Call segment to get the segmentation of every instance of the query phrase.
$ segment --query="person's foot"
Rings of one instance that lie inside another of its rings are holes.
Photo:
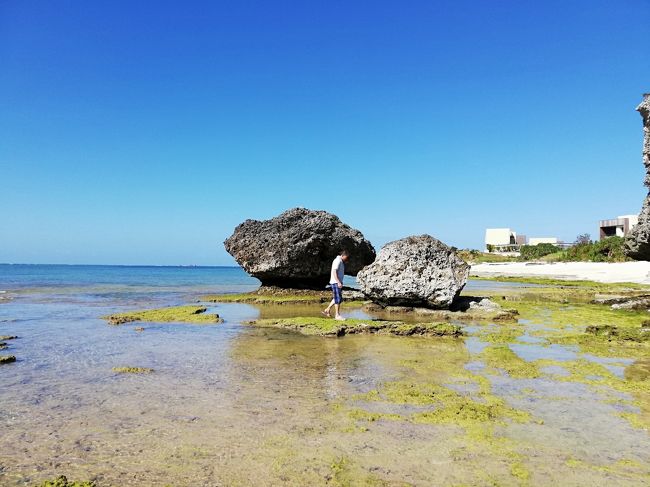
[[[322,311],[321,312],[321,313],[323,316],[331,318],[331,316],[329,312],[330,311],[324,310]]]
[[[347,319],[340,315],[338,315],[334,318],[339,321],[344,321]]]

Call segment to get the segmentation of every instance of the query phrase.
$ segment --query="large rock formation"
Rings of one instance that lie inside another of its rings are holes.
[[[625,252],[628,256],[637,260],[650,260],[650,191],[644,201],[639,217],[639,222],[630,232],[626,238],[625,243]],[[641,115],[643,120],[643,125],[644,137],[642,154],[646,173],[644,183],[646,187],[650,188],[650,93],[646,93],[642,102],[637,108]]]
[[[428,235],[407,237],[387,244],[380,250],[375,262],[362,270],[357,277],[362,292],[372,300],[382,305],[425,306],[435,308],[448,308],[464,286],[468,277],[470,267],[458,256],[454,250],[442,242]]]
[[[248,273],[261,280],[263,285],[290,288],[307,288],[322,289],[329,281],[332,261],[341,250],[346,249],[351,256],[345,266],[346,275],[355,275],[365,266],[373,262],[375,255],[375,250],[359,231],[341,222],[339,218],[325,211],[315,211],[302,208],[295,208],[284,212],[273,219],[261,221],[249,219],[238,225],[232,236],[224,242],[225,248]]]

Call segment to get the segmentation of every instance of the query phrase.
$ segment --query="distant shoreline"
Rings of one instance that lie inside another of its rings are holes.
[[[241,267],[237,265],[166,265],[144,264],[68,264],[46,263],[4,263],[0,262],[0,266],[48,266],[55,267],[53,266],[66,267],[116,267],[139,268],[229,268],[238,269]]]

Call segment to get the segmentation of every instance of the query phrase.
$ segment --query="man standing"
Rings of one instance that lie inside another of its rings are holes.
[[[331,287],[333,295],[333,298],[329,305],[322,313],[324,315],[330,317],[330,310],[332,306],[334,306],[335,312],[335,319],[343,321],[346,319],[340,315],[340,305],[342,301],[342,290],[343,284],[345,263],[349,257],[349,253],[344,249],[333,261],[331,269],[330,279],[329,283]]]

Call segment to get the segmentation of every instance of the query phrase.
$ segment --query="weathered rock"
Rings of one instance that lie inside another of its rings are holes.
[[[375,262],[359,272],[357,279],[364,294],[374,301],[382,305],[421,306],[436,308],[448,308],[463,288],[469,275],[470,266],[463,261],[454,250],[442,242],[428,235],[408,237],[386,244],[380,251]]]
[[[650,310],[650,297],[646,296],[642,296],[640,297],[632,298],[612,304],[611,308],[615,310],[617,309],[628,310],[635,310],[639,311],[644,310]]]
[[[247,219],[236,228],[232,236],[224,242],[225,248],[248,273],[261,280],[263,285],[287,288],[304,288],[321,289],[328,283],[332,261],[341,250],[346,249],[350,255],[345,267],[346,274],[355,276],[364,266],[372,263],[375,257],[375,250],[369,241],[365,239],[361,232],[341,222],[339,218],[325,211],[317,211],[300,208],[295,208],[284,212],[273,219],[261,221]]]
[[[639,223],[630,231],[625,240],[625,253],[630,257],[637,260],[650,260],[650,191],[644,201],[639,217]],[[644,137],[642,154],[644,166],[646,171],[644,183],[646,187],[650,188],[650,93],[646,93],[642,102],[637,108],[641,115],[643,120],[643,125]]]

